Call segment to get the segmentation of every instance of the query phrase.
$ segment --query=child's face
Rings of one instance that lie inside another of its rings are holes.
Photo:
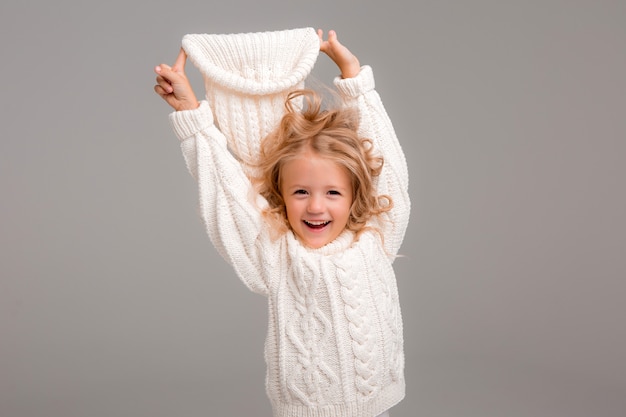
[[[281,173],[281,191],[286,207],[287,219],[293,231],[303,244],[312,248],[319,248],[334,240],[345,228],[349,218],[353,192],[350,177],[347,170],[333,161],[321,158],[311,151],[307,151],[297,158],[284,164]]]

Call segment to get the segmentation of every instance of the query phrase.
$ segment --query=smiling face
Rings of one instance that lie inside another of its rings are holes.
[[[350,175],[344,167],[333,161],[320,157],[311,151],[306,151],[297,157],[286,162],[281,169],[281,185],[280,189],[285,203],[287,219],[292,230],[303,244],[311,248],[319,248],[329,243],[339,236],[345,228],[349,218],[353,192]]]

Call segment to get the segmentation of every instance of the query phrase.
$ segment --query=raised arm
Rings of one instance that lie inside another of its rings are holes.
[[[344,46],[339,42],[335,31],[330,31],[326,42],[322,38],[322,30],[318,31],[321,41],[321,51],[326,53],[338,66],[343,76],[335,78],[335,84],[346,105],[357,108],[359,115],[359,134],[374,141],[375,148],[381,154],[384,159],[383,169],[376,182],[378,195],[389,195],[393,201],[393,208],[389,212],[384,213],[378,225],[383,232],[385,248],[388,254],[393,257],[397,254],[403,240],[408,223],[410,212],[410,201],[408,191],[408,171],[405,157],[390,119],[376,90],[372,69],[368,66],[361,66],[358,59]]]
[[[170,67],[163,64],[154,69],[158,73],[155,91],[177,111],[170,114],[170,122],[175,133],[181,142],[181,148],[190,174],[196,179],[198,184],[200,212],[208,235],[221,256],[232,265],[240,278],[252,291],[267,295],[267,282],[264,274],[260,273],[267,264],[266,252],[262,250],[259,241],[265,239],[262,216],[256,202],[252,201],[251,185],[242,168],[228,150],[226,138],[215,126],[211,109],[206,101],[194,103],[195,96],[184,73],[184,52],[181,52],[174,66]]]

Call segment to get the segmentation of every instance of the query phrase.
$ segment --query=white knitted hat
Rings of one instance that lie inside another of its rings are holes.
[[[190,60],[200,71],[204,79],[207,99],[214,114],[214,118],[218,127],[226,137],[231,151],[245,164],[257,157],[260,140],[274,129],[285,112],[284,101],[290,91],[304,87],[304,81],[312,69],[319,53],[320,41],[314,28],[300,28],[289,30],[266,32],[231,34],[188,34],[183,37],[182,45]]]

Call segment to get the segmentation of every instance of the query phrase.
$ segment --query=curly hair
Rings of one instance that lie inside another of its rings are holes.
[[[353,193],[349,217],[346,228],[356,233],[357,237],[370,227],[366,225],[371,218],[391,209],[392,205],[391,197],[384,195],[376,195],[375,178],[380,175],[384,162],[382,157],[375,154],[371,140],[358,136],[358,113],[353,109],[346,108],[323,110],[321,97],[313,90],[309,89],[291,91],[285,101],[286,113],[275,130],[263,139],[261,143],[259,158],[255,166],[257,175],[251,178],[258,193],[266,199],[268,207],[262,211],[266,219],[275,227],[277,234],[281,234],[289,229],[284,199],[281,193],[281,171],[285,163],[299,157],[306,151],[311,151],[321,157],[326,158],[345,168],[350,176]],[[305,104],[301,107],[296,99]]]

